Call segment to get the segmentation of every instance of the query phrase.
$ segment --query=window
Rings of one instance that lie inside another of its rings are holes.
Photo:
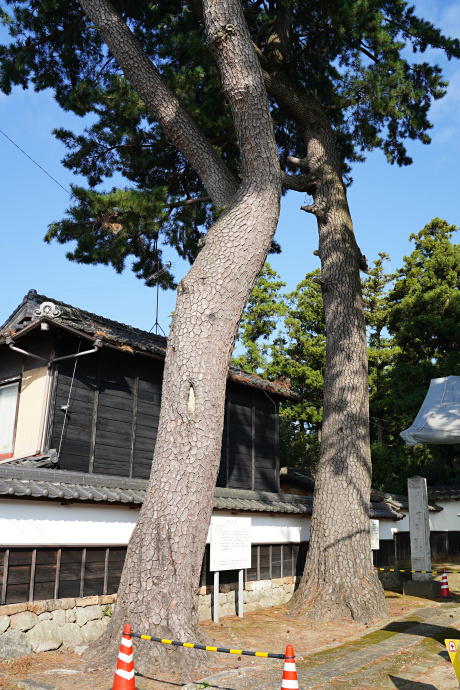
[[[13,456],[14,445],[16,425],[16,417],[19,387],[19,380],[2,383],[0,381],[0,458]]]

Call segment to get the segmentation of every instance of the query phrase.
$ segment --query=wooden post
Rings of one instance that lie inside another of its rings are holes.
[[[219,620],[219,571],[214,571],[214,583],[213,606],[213,621],[217,623]]]
[[[85,577],[86,555],[86,549],[85,547],[82,551],[81,575],[80,578],[80,597],[84,597],[84,581]]]
[[[104,573],[103,594],[105,595],[107,594],[108,584],[108,575],[109,557],[110,549],[106,548],[105,558]]]
[[[4,554],[3,573],[2,583],[1,602],[3,606],[6,602],[7,585],[8,577],[9,553],[9,549],[6,549]]]
[[[55,576],[54,597],[55,601],[58,597],[60,580],[60,578],[61,555],[62,551],[60,547],[57,551],[56,568]]]
[[[238,617],[243,617],[243,603],[244,581],[244,573],[243,569],[239,569],[238,584]]]
[[[37,550],[33,548],[32,554],[31,569],[29,587],[29,593],[28,600],[33,602],[34,596],[35,575],[36,567],[36,556]]]

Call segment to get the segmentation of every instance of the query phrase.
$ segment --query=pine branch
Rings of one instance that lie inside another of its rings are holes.
[[[175,94],[164,81],[157,69],[147,56],[134,35],[108,0],[79,0],[80,4],[104,39],[128,80],[144,102],[152,115],[158,120],[171,144],[175,146],[188,160],[199,176],[216,206],[221,207],[228,204],[237,190],[237,185],[225,165],[193,119],[187,112]]]

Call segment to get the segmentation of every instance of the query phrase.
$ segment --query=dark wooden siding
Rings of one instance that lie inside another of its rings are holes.
[[[93,473],[125,476],[130,476],[130,462],[133,428],[133,419],[134,395],[136,375],[136,363],[133,356],[102,351],[100,355],[100,374],[96,426]]]
[[[60,362],[55,370],[50,421],[49,446],[60,450],[60,468],[84,472],[142,478],[149,478],[157,432],[160,412],[163,362],[157,359],[124,353],[102,348],[98,353]],[[230,384],[227,394],[221,460],[217,486],[279,492],[278,415],[278,403],[262,392],[248,387]],[[78,342],[70,340],[59,345],[59,356],[77,352]],[[67,413],[63,408],[68,404]]]
[[[55,375],[49,443],[50,447],[61,449],[59,466],[63,469],[121,476],[149,478],[150,470],[156,438],[161,400],[161,390],[163,363],[157,360],[104,350],[99,353],[59,363]],[[61,348],[60,354],[77,351],[74,345]],[[69,408],[67,413],[61,408],[68,404]]]
[[[278,414],[278,403],[262,392],[252,389],[230,385],[227,390],[226,408],[220,468],[216,486],[279,492]]]
[[[90,355],[74,360],[66,360],[60,363],[56,372],[54,399],[53,423],[50,444],[52,448],[60,449],[60,468],[88,472],[91,446],[91,433],[93,417],[94,396],[97,389],[97,356]],[[67,411],[64,409],[68,405]]]
[[[460,531],[432,531],[430,534],[430,543],[432,562],[441,562],[447,558],[456,558],[460,556]],[[396,562],[399,563],[411,560],[410,536],[410,532],[399,532],[394,535],[395,545]]]

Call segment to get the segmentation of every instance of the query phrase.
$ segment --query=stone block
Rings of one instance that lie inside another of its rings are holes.
[[[0,607],[0,615],[4,615],[9,616],[28,610],[28,603],[19,603],[6,605]]]
[[[74,648],[74,652],[80,655],[88,648],[88,645],[82,645]]]
[[[83,637],[81,632],[81,628],[75,623],[67,623],[60,628],[62,636],[63,646],[66,648],[72,648],[79,645],[83,644]]]
[[[40,614],[39,613],[38,619],[41,621],[49,620],[53,620],[53,614],[50,612],[44,612]]]
[[[52,619],[56,622],[59,627],[63,627],[65,625],[66,621],[66,611],[62,610],[55,610],[52,614]]]
[[[76,620],[79,625],[83,626],[89,621],[97,620],[102,618],[102,607],[98,605],[91,605],[83,607],[76,607]]]
[[[0,659],[15,659],[29,654],[33,651],[31,645],[27,638],[26,634],[20,631],[10,629],[0,636]]]
[[[419,581],[421,580],[410,580],[403,583],[403,595],[432,598],[439,597],[441,593],[441,583],[433,580]]]
[[[48,604],[50,603],[49,600],[45,600],[41,601],[35,601],[31,602],[27,605],[28,607],[28,610],[33,612],[38,615],[48,611]]]
[[[32,612],[26,611],[14,615],[10,617],[10,624],[11,628],[24,632],[28,631],[36,625],[39,621],[37,615]]]
[[[97,605],[99,604],[99,597],[97,595],[93,596],[83,597],[76,599],[76,606],[79,607],[85,607]]]
[[[26,634],[34,652],[48,651],[58,649],[62,644],[63,639],[61,629],[53,620],[44,620],[40,622]]]
[[[65,611],[65,617],[66,623],[75,623],[76,621],[76,613],[73,609],[69,609]]]
[[[105,630],[105,626],[102,620],[89,620],[84,626],[80,628],[84,643],[89,643],[99,638]]]
[[[108,604],[112,604],[114,603],[116,599],[116,595],[100,595],[99,598],[99,604],[105,605]]]
[[[55,601],[55,608],[58,609],[62,609],[66,610],[71,609],[75,606],[76,602],[76,598],[64,598]]]
[[[3,634],[8,628],[10,624],[10,620],[8,616],[0,616],[0,634]]]

